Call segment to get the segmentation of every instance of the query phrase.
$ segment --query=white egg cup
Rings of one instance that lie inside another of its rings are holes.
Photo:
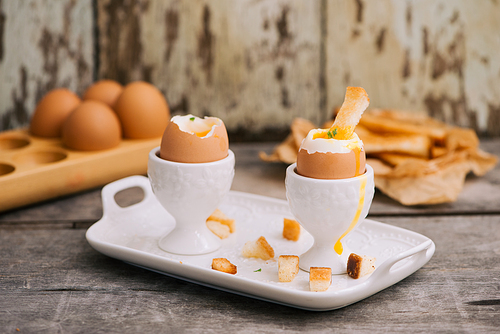
[[[234,172],[235,157],[230,149],[226,158],[217,161],[205,163],[182,163],[165,160],[159,157],[160,147],[150,150],[148,162],[148,176],[154,193],[160,204],[174,217],[176,224],[173,230],[159,239],[159,247],[166,252],[184,255],[198,255],[213,252],[220,248],[222,240],[206,227],[206,220],[218,207],[231,188]]]
[[[286,171],[286,195],[291,211],[298,221],[314,238],[314,244],[310,249],[299,257],[299,265],[302,270],[309,272],[310,267],[328,267],[332,269],[332,274],[345,274],[347,261],[350,252],[343,241],[342,243],[343,249],[341,256],[334,250],[334,246],[337,241],[349,228],[358,213],[356,228],[360,225],[367,215],[374,195],[374,173],[371,166],[366,165],[366,172],[360,176],[344,179],[316,179],[302,176],[296,173],[296,164],[291,164]],[[364,197],[359,195],[364,191]],[[360,198],[364,202],[360,204]]]

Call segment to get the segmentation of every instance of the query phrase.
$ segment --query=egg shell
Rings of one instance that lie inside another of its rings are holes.
[[[98,101],[88,100],[81,103],[69,116],[64,123],[62,131],[62,140],[63,144],[72,149],[78,150],[89,151],[108,149],[118,146],[121,140],[122,134],[119,119],[112,109],[107,105]]]
[[[297,158],[297,173],[303,176],[318,179],[342,179],[354,177],[358,175],[364,174],[365,170],[366,158],[365,151],[361,150],[359,153],[359,169],[356,174],[356,158],[357,153],[353,150],[348,153],[317,152],[310,154],[304,149],[300,149]]]
[[[199,137],[197,135],[182,131],[176,123],[169,121],[168,125],[163,135],[160,150],[160,158],[174,162],[189,163],[200,163],[211,162],[223,159],[228,156],[228,148],[229,146],[227,132],[224,123],[215,127],[213,135],[205,138]]]
[[[161,92],[154,86],[148,83],[140,81],[136,81],[127,85],[116,102],[114,109],[118,116],[122,125],[124,138],[139,139],[161,137],[170,119],[170,112],[166,100]]]
[[[82,101],[75,93],[65,88],[60,88],[49,91],[38,103],[33,115],[30,124],[30,131],[33,135],[43,137],[52,138],[61,136],[62,126],[64,122],[69,115]]]
[[[100,80],[88,87],[83,96],[83,100],[94,100],[102,102],[113,108],[118,98],[124,90],[123,86],[117,82],[113,80]]]

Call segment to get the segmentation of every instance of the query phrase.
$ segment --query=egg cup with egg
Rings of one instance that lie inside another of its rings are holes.
[[[338,140],[326,138],[316,138],[320,129],[311,131],[303,142],[297,158],[297,162],[289,166],[286,171],[286,195],[292,212],[301,225],[314,237],[314,244],[308,251],[300,256],[299,267],[307,272],[312,267],[328,267],[332,269],[332,274],[341,274],[346,273],[347,258],[350,253],[342,242],[344,237],[362,222],[367,215],[374,195],[374,178],[373,169],[365,163],[365,158],[362,143],[355,133],[347,140]]]
[[[213,117],[207,117],[203,119],[190,115],[184,116],[174,116],[169,123],[163,135],[161,146],[150,151],[148,163],[148,174],[154,194],[160,203],[174,218],[176,222],[175,227],[159,240],[159,247],[165,251],[176,254],[189,255],[196,255],[209,253],[217,250],[221,245],[221,240],[206,227],[206,220],[210,215],[220,204],[229,191],[233,180],[235,159],[233,152],[228,149],[228,137],[224,124],[220,119]]]

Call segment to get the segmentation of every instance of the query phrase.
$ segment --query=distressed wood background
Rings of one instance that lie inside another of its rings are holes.
[[[139,79],[153,83],[165,94],[173,113],[220,116],[225,122],[232,140],[282,139],[292,119],[301,116],[319,124],[331,116],[332,109],[342,103],[346,85],[364,86],[370,96],[371,106],[422,111],[449,123],[473,128],[481,135],[500,137],[500,1],[440,0],[373,1],[361,0],[279,0],[135,0],[0,0],[0,131],[27,125],[37,102],[46,92],[55,87],[67,87],[81,94],[92,81],[103,78],[114,79],[124,84]]]

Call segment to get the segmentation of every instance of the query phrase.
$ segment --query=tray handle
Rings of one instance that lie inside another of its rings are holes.
[[[419,268],[425,264],[432,256],[434,252],[435,246],[432,240],[430,239],[424,242],[393,257],[388,259],[381,264],[381,266],[376,269],[366,282],[368,285],[383,280],[387,280],[388,276],[393,281],[398,281],[409,275],[408,268],[404,266],[395,270],[391,270],[395,264],[402,260],[415,255],[416,256],[414,267]]]
[[[124,178],[108,184],[103,187],[101,194],[103,206],[103,213],[104,215],[126,209],[121,207],[116,203],[115,199],[115,195],[120,191],[135,187],[140,187],[144,192],[144,197],[141,202],[134,204],[135,205],[149,200],[153,195],[152,189],[148,177],[137,175]]]

